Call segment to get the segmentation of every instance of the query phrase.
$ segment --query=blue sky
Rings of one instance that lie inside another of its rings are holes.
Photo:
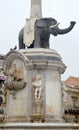
[[[55,37],[53,36],[50,37],[50,47],[51,49],[55,49],[61,56],[63,61],[67,67],[66,71],[65,72],[62,77],[62,79],[66,79],[67,78],[71,75],[77,77],[79,77],[79,57],[78,59],[79,53],[79,14],[78,16],[79,8],[79,0],[42,0],[42,13],[43,17],[50,17],[55,18],[59,23],[60,21],[60,26],[61,28],[65,28],[69,26],[71,20],[72,21],[76,21],[76,24],[73,30],[69,33],[68,34]],[[30,17],[30,0],[1,0],[0,3],[0,54],[4,54],[8,53],[8,51],[16,45],[18,46],[18,35],[21,28],[25,25],[26,19]]]

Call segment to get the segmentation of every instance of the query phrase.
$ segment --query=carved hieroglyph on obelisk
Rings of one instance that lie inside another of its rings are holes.
[[[42,17],[42,7],[41,0],[31,0],[30,14],[30,18],[26,20],[26,23],[24,29],[24,37],[23,41],[25,41],[23,43],[28,47],[31,45],[34,39],[34,24],[37,18],[38,19]]]

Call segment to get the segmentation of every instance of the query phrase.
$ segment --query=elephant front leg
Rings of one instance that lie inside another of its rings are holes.
[[[23,36],[20,36],[19,39],[19,49],[25,49],[25,44],[23,42]]]
[[[42,39],[40,44],[41,46],[41,48],[49,48],[49,40]]]
[[[40,36],[37,36],[34,42],[34,48],[40,48],[41,47],[40,44]]]

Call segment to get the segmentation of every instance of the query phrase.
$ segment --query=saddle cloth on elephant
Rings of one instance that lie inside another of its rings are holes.
[[[34,18],[27,19],[24,29],[24,32],[23,43],[28,47],[31,45],[34,39],[34,27],[35,21],[39,18],[36,17],[32,17]]]

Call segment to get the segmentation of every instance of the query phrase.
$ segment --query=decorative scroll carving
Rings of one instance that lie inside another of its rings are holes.
[[[25,72],[23,71],[25,71],[23,63],[19,60],[14,60],[9,69],[8,70],[8,77],[5,85],[6,85],[7,88],[11,90],[18,90],[24,88],[26,86],[26,82],[24,80],[25,73],[24,75]]]
[[[7,76],[7,79],[5,85],[9,90],[14,90],[15,91],[21,89],[25,87],[27,83],[27,74],[26,61],[28,61],[28,60],[24,55],[19,52],[12,50],[14,51],[9,52],[5,58],[3,68],[4,66],[4,72]]]

